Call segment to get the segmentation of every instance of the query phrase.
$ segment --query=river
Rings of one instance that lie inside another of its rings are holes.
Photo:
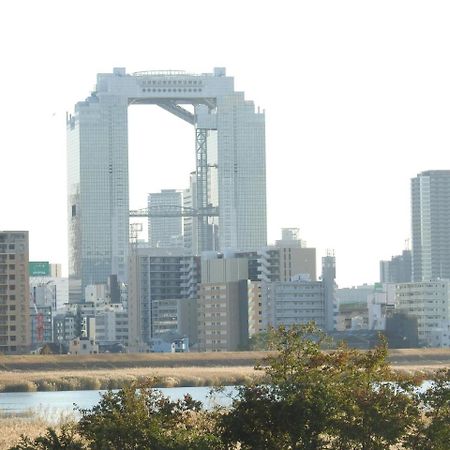
[[[76,407],[83,409],[89,409],[99,402],[101,396],[104,391],[81,390],[83,391],[30,392],[0,393],[0,413],[13,414],[24,414],[31,413],[43,416],[50,420],[72,414],[76,417],[77,415]],[[224,406],[231,404],[231,396],[235,390],[232,386],[224,388],[223,392],[215,392],[211,395],[211,387],[186,387],[164,388],[159,389],[163,394],[169,397],[173,400],[181,399],[185,394],[189,393],[194,400],[201,401],[206,408],[211,408],[218,404]]]

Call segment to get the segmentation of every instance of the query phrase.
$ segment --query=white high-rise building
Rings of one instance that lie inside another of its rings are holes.
[[[450,279],[450,170],[434,170],[422,172],[411,180],[412,232],[412,280],[417,282],[440,278]]]
[[[427,281],[396,284],[395,296],[396,306],[397,310],[417,318],[418,326],[419,345],[433,347],[450,347],[450,280]]]
[[[71,283],[71,301],[80,301],[86,284],[104,283],[110,274],[117,274],[119,282],[126,281],[129,223],[128,174],[128,105],[133,104],[151,104],[156,105],[193,125],[196,138],[196,191],[198,215],[197,227],[199,239],[198,251],[211,249],[213,245],[209,225],[217,223],[219,249],[232,248],[242,250],[258,248],[266,245],[265,114],[255,109],[254,102],[245,99],[244,93],[235,91],[233,78],[226,76],[225,68],[215,68],[213,73],[193,74],[180,71],[152,71],[127,74],[124,68],[115,68],[112,73],[98,74],[96,88],[87,99],[76,104],[74,114],[67,117],[68,177],[69,275]],[[187,104],[193,106],[193,113],[182,106]]]
[[[148,229],[149,241],[151,247],[169,248],[174,247],[179,247],[183,246],[182,229],[182,216],[176,217],[150,217]],[[182,204],[182,193],[174,189],[165,189],[158,193],[150,193],[148,196],[148,207],[149,211],[159,212],[163,209],[181,210]]]

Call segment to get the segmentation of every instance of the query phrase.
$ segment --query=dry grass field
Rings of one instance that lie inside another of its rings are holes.
[[[48,425],[46,421],[42,418],[36,417],[4,417],[0,415],[0,427],[1,431],[0,436],[0,450],[9,449],[12,445],[16,444],[22,434],[29,436],[33,438],[43,433]]]
[[[119,388],[132,381],[148,378],[158,379],[156,385],[161,387],[182,386],[212,386],[242,384],[262,374],[253,367],[269,354],[265,352],[237,352],[232,353],[149,354],[107,354],[87,356],[59,355],[46,355],[0,356],[0,392],[72,390]],[[389,351],[389,358],[394,368],[411,373],[421,372],[424,377],[430,372],[439,368],[450,367],[450,349],[408,349]],[[33,437],[43,433],[50,424],[43,418],[45,414],[25,416],[7,416],[0,413],[0,450],[7,449],[18,441],[21,433]]]
[[[51,426],[52,427],[58,429],[64,424],[68,424],[75,421],[73,414],[62,415],[51,422],[45,419],[45,411],[39,411],[37,412],[32,412],[21,415],[7,415],[0,413],[0,450],[8,449],[19,441],[21,435],[25,435],[33,439],[38,436],[44,434],[47,428]]]
[[[235,367],[190,367],[168,368],[148,368],[90,369],[43,371],[25,371],[20,373],[16,372],[0,372],[0,392],[21,392],[44,391],[116,389],[135,381],[151,378],[155,379],[155,387],[196,386],[216,386],[242,384],[251,380],[255,376],[259,376],[252,366],[237,366]]]
[[[231,352],[225,353],[144,354],[105,354],[84,356],[64,355],[38,355],[0,356],[0,392],[25,391],[38,391],[75,390],[119,388],[131,381],[146,378],[157,378],[156,385],[161,387],[180,386],[204,386],[242,384],[261,373],[252,368],[269,354],[265,352]],[[403,349],[390,351],[389,358],[394,367],[402,371],[427,373],[438,368],[450,367],[450,349]]]

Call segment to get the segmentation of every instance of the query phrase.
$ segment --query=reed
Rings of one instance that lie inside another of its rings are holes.
[[[119,389],[132,382],[151,378],[155,380],[155,387],[202,386],[215,386],[245,384],[261,374],[250,367],[202,367],[160,368],[156,369],[140,368],[105,370],[62,370],[50,372],[46,371],[27,371],[20,374],[20,378],[16,372],[0,372],[0,392],[23,392],[46,391],[87,390]],[[18,377],[21,381],[17,382]]]
[[[33,439],[38,436],[44,434],[46,430],[49,426],[59,429],[62,425],[75,422],[75,418],[73,414],[69,413],[61,413],[57,415],[46,407],[41,409],[28,411],[18,414],[17,413],[11,414],[0,411],[0,450],[8,449],[17,443],[22,435],[26,435]]]

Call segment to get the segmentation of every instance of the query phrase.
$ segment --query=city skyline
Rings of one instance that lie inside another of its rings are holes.
[[[109,73],[98,73],[95,89],[86,100],[77,102],[72,113],[67,116],[68,199],[69,275],[72,295],[80,300],[87,284],[101,283],[111,274],[116,274],[121,282],[127,283],[130,216],[129,197],[128,107],[136,105],[157,106],[193,126],[195,131],[196,178],[191,188],[192,209],[198,211],[197,224],[193,232],[198,238],[198,246],[189,250],[195,254],[216,249],[221,250],[229,249],[252,250],[267,244],[265,140],[265,115],[242,93],[234,90],[234,78],[226,75],[226,68],[216,67],[212,72],[199,74],[182,71],[143,71],[130,74],[122,67],[116,67]],[[170,173],[170,167],[161,166],[160,171]],[[155,149],[155,161],[160,153]]]
[[[275,9],[269,4],[257,8],[232,2],[225,11],[202,1],[178,5],[175,12],[168,6],[148,7],[139,2],[130,2],[140,9],[123,10],[103,1],[88,6],[82,2],[67,16],[63,5],[44,1],[38,5],[28,2],[26,17],[18,5],[7,5],[1,37],[12,44],[6,47],[1,77],[4,95],[0,113],[4,128],[1,139],[4,172],[0,180],[2,229],[30,230],[30,259],[64,263],[67,273],[65,115],[79,99],[86,97],[96,72],[109,72],[113,66],[124,66],[130,72],[149,69],[182,69],[200,73],[222,65],[236,80],[236,87],[266,110],[268,226],[269,243],[279,239],[280,227],[298,227],[310,247],[318,247],[320,257],[328,247],[336,250],[337,280],[340,287],[378,280],[379,261],[401,253],[405,239],[410,238],[410,180],[420,172],[450,168],[448,127],[450,92],[449,82],[450,66],[445,57],[450,37],[448,28],[449,8],[443,1],[424,6],[409,2],[378,2],[376,6],[346,2],[291,6]],[[192,150],[194,138],[191,128],[162,111],[136,106],[130,112],[130,208],[145,208],[148,193],[166,189],[183,189],[190,183],[185,174],[196,167]],[[148,15],[170,18],[175,30],[171,36],[158,20],[146,27]],[[204,28],[185,30],[184,20],[195,11]],[[95,21],[80,33],[80,25],[107,13],[108,21]],[[155,146],[162,149],[158,158],[141,156]],[[170,178],[159,173],[161,166],[170,167]],[[147,128],[156,121],[158,125],[149,134]],[[203,36],[213,36],[210,43]]]

